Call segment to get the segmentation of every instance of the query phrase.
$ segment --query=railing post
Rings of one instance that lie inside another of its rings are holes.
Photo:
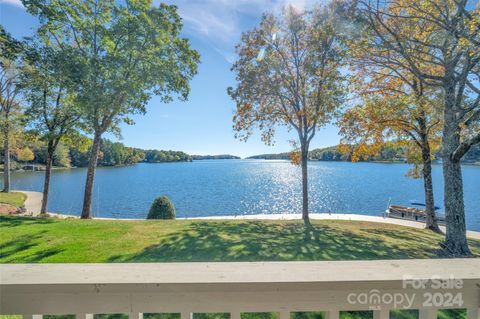
[[[438,310],[434,308],[421,308],[423,309],[419,309],[419,319],[437,319],[437,314]]]
[[[193,317],[193,313],[189,312],[181,312],[181,319],[192,319]]]
[[[241,313],[237,311],[233,311],[235,312],[230,312],[230,319],[241,319]]]
[[[290,319],[290,311],[280,311],[279,315],[279,319]]]
[[[93,314],[83,313],[78,313],[75,315],[76,319],[93,319]]]
[[[42,319],[43,317],[43,315],[35,314],[25,314],[21,316],[24,318],[22,319]]]
[[[330,310],[325,313],[326,315],[325,314],[325,319],[339,319],[340,317],[340,311],[338,310]]]
[[[390,311],[389,309],[381,308],[381,309],[373,311],[373,319],[389,319],[390,315]]]
[[[470,319],[480,319],[480,312],[478,307],[473,307],[475,308],[467,308],[467,318]]]
[[[143,319],[143,313],[134,312],[130,312],[132,313],[129,313],[129,319]]]

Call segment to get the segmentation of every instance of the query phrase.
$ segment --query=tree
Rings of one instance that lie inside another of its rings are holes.
[[[342,102],[344,94],[343,77],[340,71],[340,63],[344,54],[339,34],[341,27],[335,13],[338,8],[335,3],[325,7],[320,7],[308,12],[298,12],[292,7],[287,7],[281,15],[265,14],[258,27],[242,35],[242,42],[236,47],[239,57],[232,67],[238,83],[236,88],[229,88],[228,93],[236,103],[236,112],[233,119],[237,138],[247,140],[252,133],[253,129],[258,127],[262,132],[262,139],[267,145],[271,143],[277,126],[286,126],[295,130],[298,135],[299,152],[292,155],[302,167],[302,186],[303,202],[302,218],[308,221],[308,185],[307,166],[309,146],[318,128],[329,122]]]
[[[84,117],[93,134],[93,140],[87,174],[82,214],[82,218],[91,218],[91,208],[93,185],[102,136],[106,131],[119,132],[118,124],[122,122],[133,124],[128,115],[145,112],[145,106],[153,94],[160,96],[163,102],[172,101],[174,93],[183,100],[187,99],[189,91],[189,80],[196,74],[199,54],[190,48],[188,40],[179,37],[182,26],[176,7],[163,4],[153,6],[153,0],[127,0],[124,5],[116,4],[114,0],[96,0],[78,1],[56,0],[23,0],[24,4],[31,13],[39,15],[42,21],[41,28],[43,35],[61,48],[70,47],[70,42],[79,51],[82,77],[78,98],[83,108]]]
[[[58,144],[58,145],[55,151],[54,156],[53,165],[56,166],[60,167],[69,168],[71,167],[71,160],[69,154],[69,149],[67,145],[62,141]]]
[[[14,38],[4,29],[2,25],[0,25],[0,55],[1,59],[14,60],[19,57],[19,54],[23,52],[23,44],[19,41]]]
[[[79,134],[75,135],[69,136],[66,144],[69,146],[69,156],[73,167],[87,167],[89,162],[89,155],[92,144],[92,140],[87,137]]]
[[[479,127],[480,111],[480,8],[469,5],[467,0],[448,0],[444,1],[430,0],[389,0],[380,2],[372,0],[353,1],[357,20],[368,28],[374,36],[366,39],[370,47],[376,47],[388,54],[390,60],[400,68],[408,70],[429,87],[440,90],[443,97],[443,118],[442,155],[444,182],[444,197],[447,227],[445,240],[443,244],[445,252],[452,256],[471,256],[467,241],[464,207],[462,174],[460,160],[473,145],[480,143],[480,131]]]
[[[65,48],[61,50],[51,46],[47,43],[31,43],[26,54],[22,80],[22,88],[25,98],[30,104],[26,112],[32,124],[47,143],[46,152],[46,163],[41,214],[47,214],[51,174],[53,164],[57,148],[61,140],[79,128],[81,112],[75,95],[77,71],[73,62],[75,60],[74,49]]]
[[[19,86],[19,80],[20,72],[18,67],[21,51],[22,53],[22,44],[5,31],[0,24],[0,108],[0,124],[3,135],[4,171],[4,185],[3,192],[10,192],[10,148],[11,132],[18,123],[21,106],[19,102],[20,91]]]
[[[433,191],[431,161],[439,146],[442,123],[440,101],[437,92],[428,89],[422,79],[408,69],[400,67],[397,62],[398,57],[381,47],[371,46],[368,38],[375,38],[375,34],[369,29],[357,28],[352,34],[349,40],[350,58],[352,69],[355,73],[354,79],[355,91],[361,100],[362,104],[347,111],[340,123],[342,127],[341,132],[344,136],[347,143],[354,143],[352,160],[356,160],[363,155],[370,156],[378,154],[382,145],[393,138],[399,142],[406,141],[411,141],[407,158],[415,166],[410,175],[416,177],[420,169],[423,177],[426,208],[426,227],[436,232],[440,232],[436,218]],[[351,148],[345,148],[350,152]]]
[[[24,148],[18,149],[16,152],[16,158],[20,161],[27,162],[32,161],[35,157],[33,152],[30,148],[26,147]]]
[[[393,95],[393,97],[379,96],[368,98],[361,104],[346,111],[340,122],[341,129],[340,133],[344,138],[342,142],[353,146],[340,148],[352,154],[352,161],[356,161],[363,157],[375,156],[381,151],[383,146],[393,142],[407,147],[407,161],[416,165],[409,174],[414,177],[418,177],[419,169],[424,182],[424,189],[426,208],[426,228],[440,233],[435,212],[432,177],[432,158],[439,148],[440,142],[441,123],[438,110],[435,110],[437,101],[423,98],[421,102],[415,98],[404,96]]]

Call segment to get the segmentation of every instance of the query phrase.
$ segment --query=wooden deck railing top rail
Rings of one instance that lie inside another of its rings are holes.
[[[467,308],[468,319],[479,319],[480,295],[480,259],[430,259],[420,260],[302,262],[203,263],[100,264],[0,264],[0,314],[19,314],[29,317],[40,314],[76,314],[78,319],[92,318],[91,314],[126,313],[135,319],[141,318],[143,313],[180,313],[182,319],[190,319],[192,313],[219,312],[231,314],[231,319],[239,319],[242,312],[278,312],[281,319],[288,319],[291,312],[325,311],[330,319],[338,319],[340,311],[359,310],[372,310],[375,319],[387,319],[392,309],[419,309],[420,319],[435,319],[438,309],[449,308]]]

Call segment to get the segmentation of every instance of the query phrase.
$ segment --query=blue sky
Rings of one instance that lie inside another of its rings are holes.
[[[235,59],[234,47],[239,41],[241,32],[249,30],[260,21],[262,13],[268,10],[277,11],[289,3],[299,8],[311,6],[313,0],[166,0],[165,2],[177,5],[184,24],[183,36],[190,39],[192,47],[201,53],[201,61],[198,74],[191,83],[191,93],[188,102],[177,101],[163,105],[155,96],[149,103],[146,115],[134,117],[136,124],[132,126],[122,125],[122,142],[129,146],[151,149],[167,149],[184,151],[190,154],[231,154],[243,157],[263,153],[282,152],[292,150],[289,141],[295,138],[295,133],[280,128],[275,136],[275,146],[266,146],[261,142],[259,134],[255,134],[246,142],[235,140],[232,128],[232,118],[235,106],[226,93],[226,87],[235,85],[234,75],[230,70],[231,64]],[[36,19],[26,13],[19,0],[0,0],[0,23],[17,38],[34,34]],[[337,144],[339,140],[337,128],[331,125],[319,131],[312,143],[312,148],[329,146]]]

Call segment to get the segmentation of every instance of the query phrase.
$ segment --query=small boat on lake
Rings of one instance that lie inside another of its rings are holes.
[[[389,205],[386,211],[386,217],[407,220],[415,221],[420,222],[426,222],[426,214],[425,210],[416,207],[412,207],[396,205]],[[438,225],[445,225],[445,215],[436,214]],[[412,201],[411,204],[413,206],[420,206],[425,207],[425,204],[417,201]],[[440,209],[439,207],[435,206],[436,211]]]

